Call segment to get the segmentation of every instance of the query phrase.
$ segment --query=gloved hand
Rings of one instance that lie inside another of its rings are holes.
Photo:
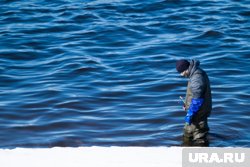
[[[187,114],[185,117],[185,122],[189,125],[191,125],[192,117],[192,115]]]
[[[187,112],[187,114],[185,118],[185,122],[190,125],[191,125],[192,121],[192,118],[194,114],[196,114],[202,105],[204,101],[204,99],[202,98],[194,99],[194,97],[191,101],[191,104]]]

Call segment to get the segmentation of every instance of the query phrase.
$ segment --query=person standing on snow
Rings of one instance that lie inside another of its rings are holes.
[[[176,70],[184,77],[189,78],[186,95],[184,109],[187,113],[185,117],[185,122],[183,138],[183,146],[208,146],[209,144],[207,137],[209,129],[208,124],[208,118],[211,112],[212,108],[212,99],[210,86],[210,82],[206,72],[199,67],[200,62],[195,60],[188,61],[183,59],[176,62]]]

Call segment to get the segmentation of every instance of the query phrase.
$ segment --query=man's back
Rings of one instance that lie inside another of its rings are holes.
[[[190,75],[190,87],[188,87],[189,90],[190,88],[193,95],[192,98],[203,98],[204,100],[204,102],[201,107],[197,114],[194,116],[193,121],[198,122],[207,119],[207,118],[210,114],[212,109],[212,98],[211,93],[210,82],[208,76],[205,71],[200,68],[197,68],[192,75],[191,77]],[[192,90],[195,91],[197,92],[192,92]],[[191,98],[190,96],[189,98]]]

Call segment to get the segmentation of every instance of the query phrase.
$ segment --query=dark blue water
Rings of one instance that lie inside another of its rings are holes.
[[[200,60],[202,68],[206,70],[210,78],[213,96],[213,111],[209,119],[210,133],[210,146],[233,146],[250,147],[250,133],[250,71],[250,1],[222,0],[213,1],[205,0],[89,0],[57,0],[53,1],[31,0],[22,1],[12,0],[2,0],[0,11],[0,148],[27,147],[81,146],[180,146],[185,114],[179,101],[179,96],[185,96],[187,80],[179,76],[175,70],[175,60],[182,58]]]

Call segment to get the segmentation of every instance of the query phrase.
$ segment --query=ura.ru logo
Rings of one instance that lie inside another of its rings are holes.
[[[188,157],[190,163],[243,163],[245,160],[245,153],[224,153],[220,155],[217,153],[189,153],[189,159]]]

